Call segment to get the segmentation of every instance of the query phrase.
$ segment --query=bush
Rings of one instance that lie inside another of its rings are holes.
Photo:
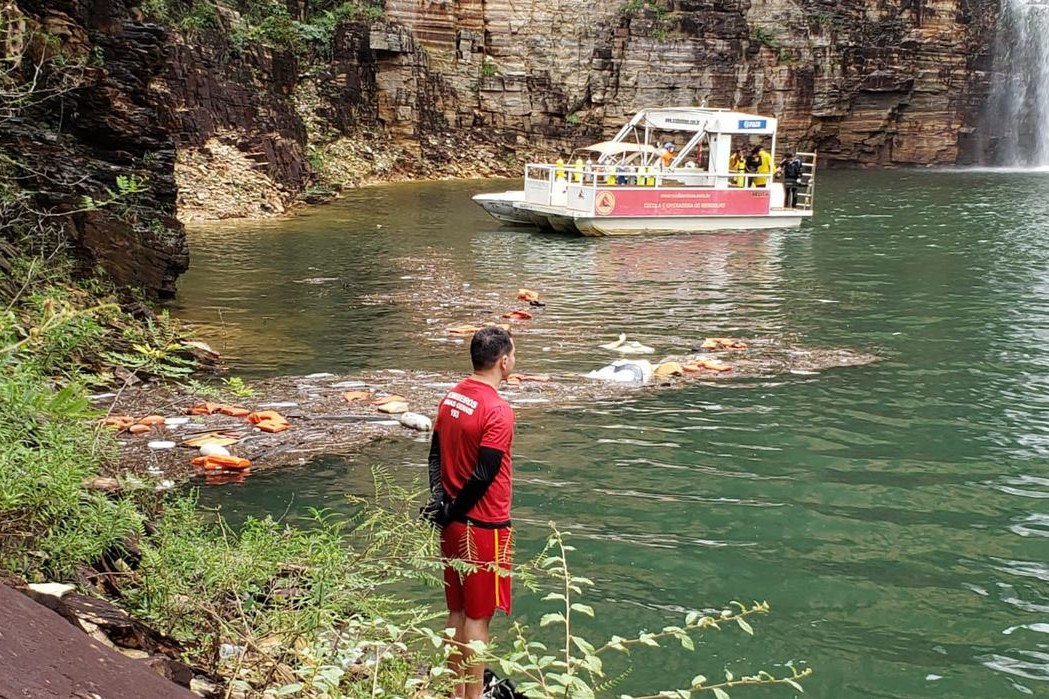
[[[143,519],[132,499],[112,500],[101,493],[83,490],[83,481],[98,474],[98,465],[113,447],[106,435],[96,434],[89,421],[95,416],[77,383],[56,390],[33,371],[20,366],[6,366],[0,376],[0,448],[0,566],[31,579],[69,579],[80,565],[96,563],[107,550],[120,550],[127,536],[140,532]]]

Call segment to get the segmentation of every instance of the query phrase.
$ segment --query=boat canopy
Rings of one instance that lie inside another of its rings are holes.
[[[772,135],[776,132],[777,120],[770,117],[728,110],[688,107],[643,109],[635,115],[624,130],[637,126],[664,131],[704,132],[714,134],[739,134]]]
[[[616,155],[627,153],[654,153],[658,150],[655,146],[636,143],[611,141],[605,141],[576,149],[582,151],[588,151],[600,154],[601,156]]]

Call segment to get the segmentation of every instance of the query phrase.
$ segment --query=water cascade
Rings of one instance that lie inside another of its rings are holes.
[[[987,124],[992,146],[992,157],[995,164],[1018,167],[1049,167],[1049,0],[1002,0],[995,52],[996,81],[990,94]]]

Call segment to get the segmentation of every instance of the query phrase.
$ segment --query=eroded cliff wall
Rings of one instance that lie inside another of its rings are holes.
[[[101,267],[120,283],[141,287],[161,296],[174,295],[176,278],[188,267],[188,252],[181,224],[175,218],[176,187],[173,169],[177,147],[161,116],[163,101],[151,86],[167,61],[168,41],[164,28],[136,21],[124,0],[19,0],[3,7],[0,46],[3,50],[0,115],[0,174],[3,194],[0,234],[18,234],[44,251],[53,242],[38,239],[55,232],[69,242],[87,267]]]
[[[288,202],[314,187],[330,191],[372,179],[501,174],[518,175],[521,160],[561,152],[611,135],[626,117],[641,107],[687,105],[739,108],[781,117],[783,145],[818,150],[824,162],[864,165],[952,164],[976,159],[977,119],[988,92],[997,1],[993,0],[882,0],[875,2],[795,0],[385,0],[385,20],[371,24],[351,23],[338,27],[326,60],[303,66],[289,50],[230,44],[226,35],[240,18],[229,8],[219,11],[222,26],[210,34],[187,37],[146,16],[135,0],[17,0],[6,5],[52,36],[86,67],[77,88],[0,122],[0,150],[18,157],[9,165],[41,210],[73,211],[72,238],[87,262],[103,266],[119,280],[168,295],[188,261],[184,235],[174,216],[257,216],[283,213]],[[79,211],[83,196],[103,196],[121,173],[148,185],[124,206]]]
[[[905,0],[870,2],[815,0],[623,0],[386,0],[388,18],[407,27],[429,58],[430,68],[456,97],[444,102],[444,119],[453,126],[510,129],[520,144],[558,146],[558,139],[584,139],[597,132],[606,134],[639,107],[701,105],[752,110],[781,117],[787,144],[819,149],[824,159],[857,164],[947,164],[968,158],[969,138],[986,94],[997,2],[976,0]]]

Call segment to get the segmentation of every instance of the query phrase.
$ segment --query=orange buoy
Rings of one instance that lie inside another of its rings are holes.
[[[343,399],[348,402],[353,402],[370,398],[372,394],[368,391],[348,391],[343,393]]]
[[[187,410],[187,414],[192,415],[210,415],[218,411],[222,406],[222,404],[207,402],[200,403],[193,406]]]
[[[106,427],[110,427],[119,430],[123,430],[135,423],[134,418],[129,416],[109,416],[99,421],[99,424]]]
[[[393,402],[407,402],[407,399],[399,395],[394,394],[386,396],[371,401],[371,405],[378,406]]]
[[[447,333],[455,335],[471,335],[477,331],[479,327],[472,325],[459,325],[446,328]]]
[[[248,468],[252,465],[250,460],[234,456],[210,455],[197,457],[192,460],[192,464],[207,470],[243,470]]]

